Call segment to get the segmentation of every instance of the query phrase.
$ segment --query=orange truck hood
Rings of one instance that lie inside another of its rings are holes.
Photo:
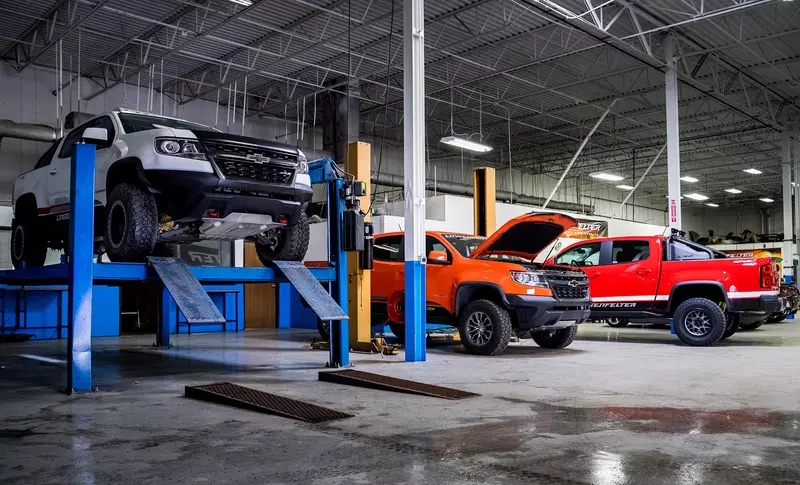
[[[471,257],[476,258],[494,253],[517,256],[533,260],[544,249],[560,237],[563,232],[578,225],[578,221],[571,217],[556,213],[529,213],[510,220],[500,228],[472,252]]]

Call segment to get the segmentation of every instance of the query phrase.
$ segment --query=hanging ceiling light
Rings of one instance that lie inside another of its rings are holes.
[[[704,201],[709,199],[709,197],[698,193],[690,193],[685,196],[688,198],[694,200],[700,201]]]
[[[630,185],[624,184],[620,184],[622,185],[617,185],[616,188],[623,190],[629,191],[634,189],[634,187]]]
[[[234,3],[248,7],[252,5],[252,0],[229,0],[233,3]]]
[[[707,206],[715,208],[719,207],[719,205],[715,203],[706,203]]]
[[[624,180],[624,177],[612,174],[604,173],[605,172],[602,172],[598,173],[590,174],[590,177],[602,180],[611,181],[619,181]]]
[[[759,175],[763,172],[755,168],[747,168],[749,169],[744,169],[743,172],[753,175]]]
[[[441,138],[440,142],[445,144],[472,151],[482,153],[487,153],[494,149],[490,146],[455,136],[448,136]]]
[[[741,190],[733,188],[729,188],[731,189],[725,189],[725,192],[732,194],[741,194],[742,192]]]
[[[690,183],[695,183],[699,181],[700,180],[696,178],[691,176],[684,176],[679,178],[681,179],[679,180]]]
[[[764,198],[760,198],[759,200],[766,203],[773,203],[774,201],[773,199],[766,197],[762,197]]]

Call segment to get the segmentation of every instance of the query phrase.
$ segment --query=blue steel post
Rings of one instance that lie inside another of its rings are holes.
[[[328,223],[330,231],[329,238],[329,248],[332,262],[335,266],[336,278],[333,284],[333,297],[343,309],[348,309],[347,274],[347,254],[343,249],[343,236],[342,232],[343,214],[345,210],[345,201],[341,194],[344,186],[344,179],[329,180],[328,187]],[[349,356],[349,330],[347,321],[332,321],[330,328],[331,335],[330,342],[330,359],[329,363],[331,367],[345,367],[350,365]]]
[[[67,392],[92,392],[91,367],[92,299],[93,271],[95,159],[95,145],[76,143],[71,161],[70,206],[68,277],[68,335]]]
[[[176,312],[178,311],[171,296],[166,288],[162,285],[160,289],[158,328],[157,327],[156,345],[169,348],[170,346],[170,329],[172,322],[177,322],[177,317]]]

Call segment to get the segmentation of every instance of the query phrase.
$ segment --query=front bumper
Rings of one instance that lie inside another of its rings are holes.
[[[141,176],[154,193],[160,194],[159,200],[168,215],[177,222],[201,220],[210,208],[219,211],[219,217],[223,218],[235,212],[242,213],[270,215],[274,221],[285,218],[290,226],[296,224],[304,205],[311,200],[313,192],[310,186],[300,185],[280,185],[257,181],[222,179],[215,174],[194,172],[163,170],[143,170]]]
[[[776,294],[766,294],[756,298],[731,299],[729,305],[729,310],[733,312],[748,313],[775,313],[783,311],[786,305],[785,299]]]
[[[558,300],[548,297],[540,297],[524,295],[507,295],[506,297],[511,307],[517,326],[520,330],[539,330],[562,328],[582,323],[589,319],[590,311],[590,300]]]

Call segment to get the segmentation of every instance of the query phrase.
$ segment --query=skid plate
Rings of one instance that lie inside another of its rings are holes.
[[[302,262],[288,261],[272,261],[276,268],[281,271],[322,321],[345,320],[349,318],[347,314],[331,296],[320,284],[320,283]]]
[[[188,323],[225,323],[225,319],[200,283],[193,274],[188,266],[183,260],[175,258],[148,256],[148,262],[155,271],[185,317]]]

